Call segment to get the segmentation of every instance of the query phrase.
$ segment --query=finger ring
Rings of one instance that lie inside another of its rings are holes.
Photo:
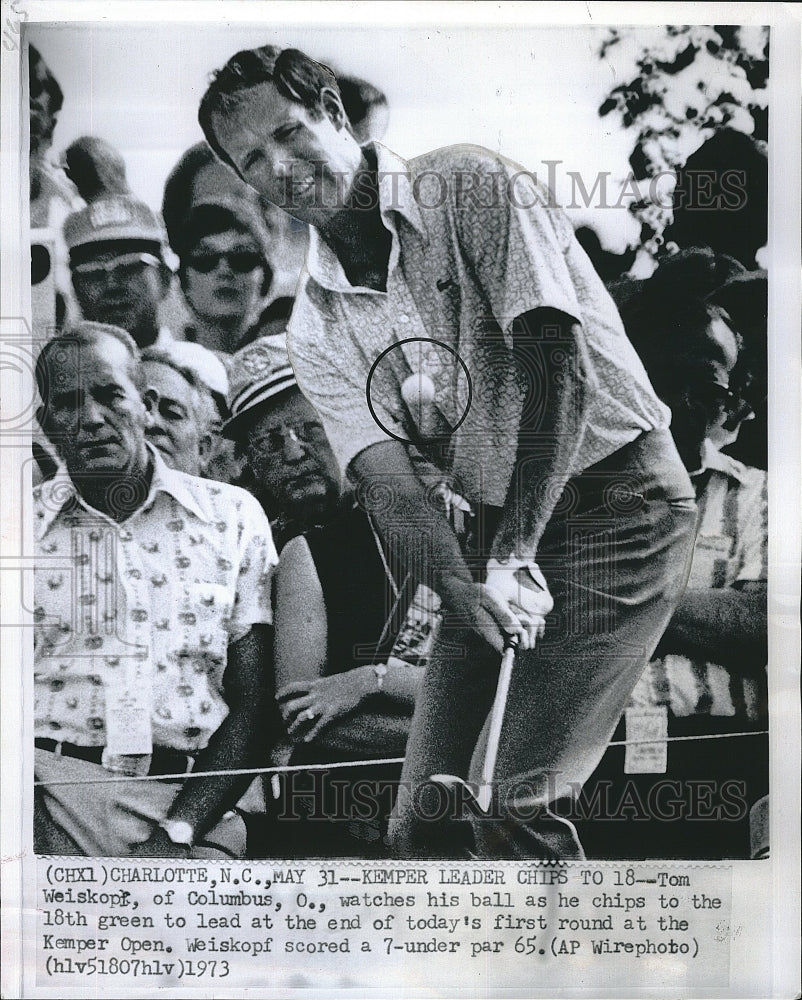
[[[303,713],[305,719],[310,722],[314,720],[316,716],[316,712],[309,708]]]

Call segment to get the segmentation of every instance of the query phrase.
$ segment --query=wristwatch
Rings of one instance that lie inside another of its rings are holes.
[[[387,666],[383,664],[373,665],[373,670],[376,677],[377,689],[380,692],[383,688],[385,675],[387,674]]]
[[[158,824],[166,833],[170,841],[176,845],[185,847],[189,849],[193,846],[194,832],[193,827],[187,821],[165,819]]]

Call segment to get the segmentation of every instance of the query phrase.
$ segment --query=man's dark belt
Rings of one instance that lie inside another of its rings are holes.
[[[154,746],[152,750],[149,775],[185,774],[190,772],[194,764],[194,757],[190,755],[165,747]],[[104,747],[100,746],[89,747],[77,745],[48,738],[35,738],[35,746],[39,749],[101,765]]]

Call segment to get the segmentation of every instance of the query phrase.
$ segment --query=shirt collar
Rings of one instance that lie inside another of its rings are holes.
[[[414,186],[407,162],[375,140],[362,147],[376,158],[380,214],[385,225],[392,235],[394,245],[397,241],[396,215],[403,217],[425,238],[427,234],[419,206],[414,198]],[[320,236],[315,228],[311,226],[309,247],[306,262],[306,268],[310,276],[320,285],[331,290],[345,292],[361,290],[361,286],[352,286],[348,280],[338,258],[331,248]],[[364,290],[374,292],[373,288]],[[391,262],[394,256],[391,252]]]
[[[154,460],[154,471],[149,496],[142,508],[149,506],[153,501],[157,492],[161,491],[170,495],[188,511],[194,514],[203,522],[210,523],[211,519],[208,513],[203,510],[192,488],[192,482],[199,477],[191,476],[173,469],[168,466],[154,447],[148,444],[147,446]]]
[[[742,484],[745,480],[746,468],[742,463],[720,451],[708,437],[702,444],[701,463],[700,468],[691,473],[692,477],[700,476],[707,471],[717,471],[731,478]]]
[[[153,463],[153,472],[149,494],[137,513],[151,506],[158,492],[164,492],[171,496],[187,510],[206,523],[210,523],[210,517],[199,504],[191,488],[191,477],[168,467],[156,449],[151,444],[145,444]],[[81,497],[64,467],[52,479],[44,482],[40,487],[40,503],[35,531],[36,540],[41,542],[55,520],[68,505],[77,504],[86,510],[94,510]],[[103,518],[102,512],[96,512]]]

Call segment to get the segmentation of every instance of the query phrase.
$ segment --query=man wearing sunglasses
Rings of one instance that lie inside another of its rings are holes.
[[[68,216],[64,224],[64,235],[68,250],[73,287],[83,316],[86,320],[114,325],[128,331],[141,349],[172,339],[167,331],[160,328],[159,315],[160,307],[170,288],[172,273],[164,261],[162,228],[156,215],[143,203],[128,195],[109,195]]]

